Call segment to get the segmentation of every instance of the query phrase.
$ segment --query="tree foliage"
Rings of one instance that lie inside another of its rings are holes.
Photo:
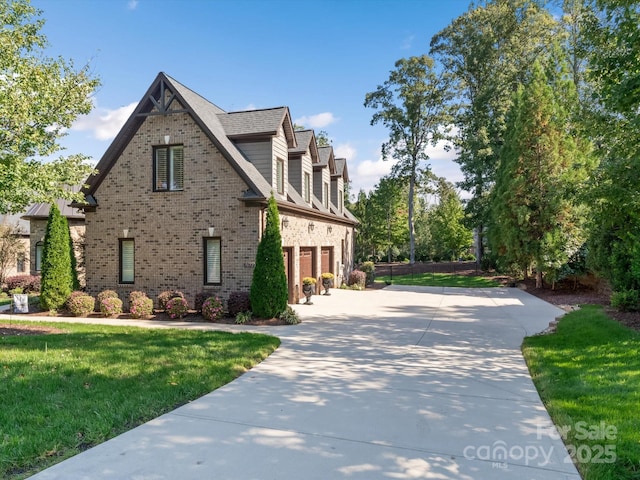
[[[275,198],[271,195],[267,206],[265,230],[258,246],[250,293],[250,299],[253,313],[259,317],[268,318],[275,317],[287,309],[288,289],[283,257],[279,215]]]
[[[42,162],[41,158],[51,158],[61,151],[59,140],[78,115],[89,113],[92,107],[91,96],[99,82],[91,77],[87,67],[75,71],[73,64],[60,58],[52,59],[44,56],[44,49],[47,45],[46,37],[40,32],[44,22],[39,16],[41,12],[30,5],[28,0],[0,1],[0,212],[14,212],[23,210],[28,204],[36,202],[50,203],[59,198],[80,200],[80,194],[71,192],[67,186],[81,184],[93,169],[86,164],[84,155],[72,155]]]
[[[371,121],[372,125],[380,123],[389,129],[389,140],[382,145],[382,159],[394,158],[398,161],[394,166],[392,172],[394,176],[408,179],[408,217],[410,263],[415,262],[414,200],[416,184],[420,174],[420,163],[430,158],[425,149],[443,139],[452,119],[450,76],[444,71],[437,73],[432,57],[422,56],[398,60],[388,79],[374,91],[366,95],[364,105],[376,110]]]
[[[45,234],[41,266],[41,286],[40,303],[43,309],[55,311],[62,307],[73,290],[74,284],[74,276],[72,270],[72,258],[73,253],[67,219],[63,216],[55,203],[51,205]]]

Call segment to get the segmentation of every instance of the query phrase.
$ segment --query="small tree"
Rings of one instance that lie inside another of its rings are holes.
[[[4,225],[0,225],[0,286],[4,283],[9,268],[20,254],[24,253],[24,245],[19,235],[20,231],[17,226]]]
[[[282,241],[279,228],[280,222],[276,201],[272,194],[268,202],[265,229],[257,251],[256,260],[250,292],[250,297],[253,313],[257,316],[267,318],[275,317],[286,310],[288,298],[288,289],[282,250]]]
[[[72,268],[69,227],[66,218],[62,216],[57,206],[52,204],[50,210],[44,242],[41,267],[41,288],[40,303],[43,309],[55,311],[63,306],[73,289],[74,279]]]

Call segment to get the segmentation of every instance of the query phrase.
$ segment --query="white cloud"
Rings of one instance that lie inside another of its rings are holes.
[[[294,123],[298,125],[302,125],[306,128],[322,128],[327,126],[337,121],[337,118],[330,112],[324,112],[314,115],[308,116],[304,116],[294,120]]]
[[[127,5],[127,9],[131,10],[135,10],[137,7],[139,2],[137,1],[139,0],[130,0]]]
[[[335,147],[334,148],[334,153],[336,158],[346,158],[348,162],[354,161],[357,156],[357,152],[355,148],[349,143],[344,143],[346,144],[341,144]]]
[[[401,46],[401,49],[410,49],[412,46],[413,42],[415,38],[415,35],[411,35],[407,37],[406,37],[403,42]]]
[[[135,108],[138,102],[134,102],[114,110],[96,107],[87,115],[81,116],[75,121],[71,128],[72,130],[92,132],[93,137],[103,141],[113,139],[120,130]]]

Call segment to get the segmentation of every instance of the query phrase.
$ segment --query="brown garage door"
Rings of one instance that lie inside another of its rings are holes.
[[[321,273],[329,272],[333,273],[331,268],[332,262],[332,247],[321,247]]]
[[[300,273],[299,286],[301,292],[302,286],[302,279],[305,277],[311,277],[315,278],[315,273],[313,268],[314,262],[313,248],[300,248]]]

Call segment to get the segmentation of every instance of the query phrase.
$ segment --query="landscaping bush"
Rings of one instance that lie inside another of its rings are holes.
[[[35,275],[17,275],[15,276],[8,277],[5,279],[6,289],[7,292],[13,290],[17,288],[21,288],[24,293],[36,293],[40,291],[40,277]]]
[[[250,311],[246,311],[242,312],[239,312],[235,317],[235,323],[238,324],[244,324],[248,321],[252,319],[253,315],[254,314]]]
[[[153,315],[153,300],[147,297],[147,295],[143,292],[132,292],[129,297],[130,301],[130,305],[129,312],[133,318],[144,318]]]
[[[204,303],[208,298],[212,296],[211,292],[201,292],[196,294],[195,298],[195,302],[194,304],[195,310],[201,312]]]
[[[74,291],[67,300],[66,305],[69,311],[75,316],[81,317],[85,317],[92,313],[94,309],[95,305],[95,298],[83,292],[78,291]]]
[[[621,311],[636,311],[640,309],[640,292],[637,290],[625,290],[621,291],[613,292],[610,300],[611,306]]]
[[[287,309],[280,314],[279,318],[289,324],[294,325],[300,323],[300,320],[297,313],[295,311],[291,306],[287,306]]]
[[[236,317],[237,314],[243,312],[251,311],[251,307],[250,298],[249,292],[241,291],[231,293],[227,302],[227,306],[228,314],[232,317]]]
[[[202,315],[205,320],[210,321],[215,321],[219,319],[223,316],[224,310],[222,302],[216,297],[212,297],[214,296],[208,298],[203,302],[202,307]]]
[[[175,290],[167,290],[169,291],[164,291],[159,294],[157,298],[159,309],[166,311],[167,309],[168,303],[171,299],[176,298],[180,298],[185,299],[185,295],[181,291]]]
[[[366,285],[371,285],[374,283],[375,279],[375,266],[374,262],[368,261],[362,263],[360,270],[364,272],[366,276]]]
[[[350,287],[355,287],[360,290],[365,288],[366,280],[366,273],[362,271],[358,270],[353,270],[350,274],[348,283]]]
[[[166,304],[166,308],[165,310],[172,319],[180,319],[187,315],[188,311],[188,304],[185,298],[181,296],[174,296],[176,297],[170,298]]]
[[[123,302],[119,298],[115,297],[107,297],[100,301],[99,300],[100,308],[100,312],[106,317],[114,316],[122,313],[122,308]]]
[[[112,290],[105,290],[97,294],[96,301],[96,305],[95,307],[96,311],[101,311],[101,307],[103,300],[107,299],[108,298],[119,298],[118,293]]]

